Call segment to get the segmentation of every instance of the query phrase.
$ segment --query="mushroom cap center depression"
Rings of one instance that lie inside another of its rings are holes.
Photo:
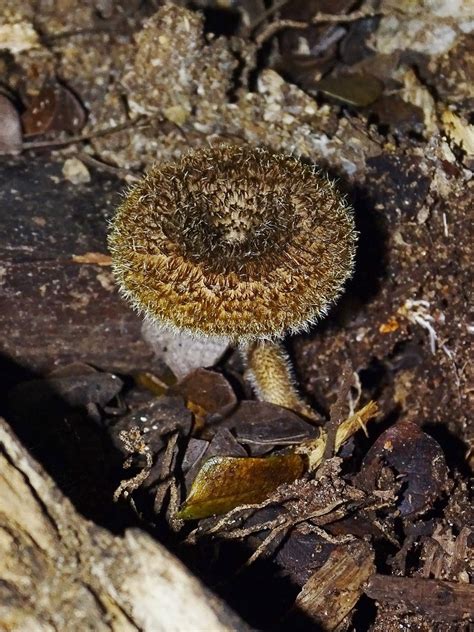
[[[162,213],[162,229],[168,240],[168,253],[180,254],[183,258],[201,265],[209,272],[236,273],[242,280],[258,276],[265,264],[262,259],[276,256],[278,252],[293,235],[296,217],[290,196],[280,191],[261,191],[257,185],[250,187],[248,182],[234,181],[231,177],[217,177],[205,182],[184,182],[174,203],[174,213]]]

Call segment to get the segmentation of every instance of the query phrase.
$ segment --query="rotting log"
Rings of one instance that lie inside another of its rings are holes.
[[[82,517],[15,437],[6,422],[0,418],[0,630],[47,632],[55,630],[81,631],[85,630],[123,632],[169,632],[187,630],[203,630],[207,632],[246,631],[248,627],[205,587],[175,558],[160,544],[138,529],[126,530],[123,536],[116,536]]]

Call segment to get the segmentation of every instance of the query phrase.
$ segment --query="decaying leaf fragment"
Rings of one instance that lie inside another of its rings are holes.
[[[336,432],[334,448],[334,452],[337,453],[343,443],[353,435],[358,430],[362,428],[365,430],[365,424],[376,416],[378,412],[378,406],[374,401],[370,401],[368,404],[341,423]],[[326,432],[322,430],[318,438],[314,440],[303,443],[296,449],[298,453],[307,455],[309,460],[309,471],[317,469],[322,462],[328,437]]]
[[[382,82],[375,77],[369,74],[363,75],[347,74],[334,77],[328,76],[320,80],[315,86],[318,90],[331,97],[333,97],[344,103],[361,107],[367,106],[374,102],[381,96],[384,87]]]
[[[202,368],[199,368],[189,374],[176,385],[173,390],[184,398],[188,409],[194,414],[196,423],[198,427],[204,426],[207,417],[211,417],[217,415],[218,417],[227,413],[237,406],[237,398],[231,386],[227,380],[222,374]]]
[[[45,84],[39,94],[31,98],[22,117],[22,122],[25,136],[35,136],[52,132],[67,132],[74,133],[79,131],[83,128],[86,121],[86,113],[81,103],[71,90],[59,83],[50,82]]]
[[[315,470],[322,462],[327,441],[327,433],[322,429],[320,436],[316,439],[301,444],[294,453],[285,455],[276,455],[265,458],[252,458],[214,457],[205,462],[194,481],[189,495],[178,517],[184,519],[197,519],[227,512],[242,504],[258,503],[265,499],[283,483],[290,483],[300,477],[306,469]],[[369,402],[366,406],[344,421],[337,430],[335,440],[335,452],[353,434],[378,413],[375,402]]]
[[[302,476],[305,469],[305,457],[295,454],[276,455],[265,458],[214,457],[205,462],[193,483],[190,493],[178,515],[182,519],[195,519],[207,517],[214,514],[224,513],[240,505],[250,503],[258,503],[264,499],[283,483],[291,482]]]

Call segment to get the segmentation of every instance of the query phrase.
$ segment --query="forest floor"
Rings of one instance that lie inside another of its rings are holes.
[[[165,545],[249,624],[257,629],[390,630],[465,630],[473,613],[473,514],[467,488],[473,465],[470,354],[474,326],[469,319],[474,159],[474,44],[469,1],[367,2],[313,0],[278,2],[135,2],[39,3],[4,0],[0,22],[0,255],[2,416],[83,516],[115,533],[137,524]],[[265,146],[315,163],[335,178],[354,208],[359,236],[355,274],[331,314],[308,332],[285,340],[300,390],[325,424],[337,424],[359,411],[367,426],[348,439],[339,452],[309,470],[303,454],[311,454],[318,429],[291,411],[255,400],[240,355],[231,349],[214,364],[181,376],[172,375],[170,352],[143,330],[141,321],[117,295],[106,244],[107,227],[122,194],[155,161],[172,160],[190,149],[225,142]],[[215,517],[216,497],[236,495],[235,480],[247,495],[228,513]],[[287,482],[264,494],[268,476]],[[269,457],[280,459],[271,474],[265,473]],[[376,417],[363,408],[372,401],[378,408]],[[204,476],[212,490],[197,489]],[[178,513],[187,497],[191,512]]]

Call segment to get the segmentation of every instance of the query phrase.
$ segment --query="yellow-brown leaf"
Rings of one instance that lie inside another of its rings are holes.
[[[195,519],[207,517],[211,515],[224,513],[242,504],[259,503],[270,495],[280,484],[291,482],[302,476],[305,469],[305,458],[295,453],[286,455],[277,455],[264,458],[242,458],[219,456],[214,457],[205,462],[195,479],[188,497],[177,516],[182,519]]]

